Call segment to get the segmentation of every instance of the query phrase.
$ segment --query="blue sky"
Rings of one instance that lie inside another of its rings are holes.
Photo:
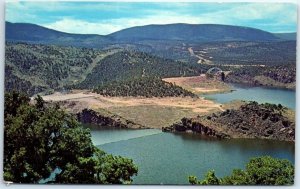
[[[187,23],[196,24],[204,24],[208,23],[217,24],[225,24],[252,27],[272,32],[295,32],[297,29],[297,7],[295,4],[279,3],[205,3],[193,2],[189,3],[175,2],[150,3],[132,2],[130,3],[114,2],[37,2],[23,2],[17,1],[6,3],[6,21],[32,23],[40,25],[57,30],[72,33],[107,34],[130,27],[152,24]]]

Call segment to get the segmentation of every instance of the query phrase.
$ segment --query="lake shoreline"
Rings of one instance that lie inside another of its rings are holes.
[[[224,176],[229,174],[233,169],[244,168],[245,163],[249,161],[250,158],[265,155],[269,155],[273,157],[287,159],[294,163],[295,161],[294,155],[295,147],[295,143],[291,142],[255,139],[226,139],[222,140],[214,138],[202,136],[197,134],[183,133],[165,133],[165,132],[154,134],[157,131],[149,130],[137,130],[125,129],[117,130],[108,128],[107,130],[92,130],[92,140],[96,146],[110,154],[131,158],[139,168],[139,174],[133,178],[133,184],[156,184],[160,183],[167,184],[188,184],[187,176],[194,174],[202,177],[209,170],[214,169],[218,176]]]
[[[183,97],[146,98],[140,97],[108,97],[82,90],[75,90],[67,94],[57,93],[43,97],[48,103],[57,102],[68,111],[78,116],[78,120],[84,123],[92,123],[97,124],[101,127],[107,125],[111,127],[117,127],[133,129],[159,129],[167,131],[172,131],[169,129],[165,129],[181,121],[185,117],[190,118],[202,116],[203,117],[213,114],[225,112],[232,109],[237,109],[246,102],[240,100],[227,103],[222,102],[220,103],[216,100],[206,100],[207,96],[197,98]],[[274,131],[270,131],[263,136],[243,136],[235,134],[233,129],[229,134],[210,125],[205,125],[208,129],[206,135],[218,136],[220,138],[266,138]],[[227,95],[231,96],[240,91],[244,91],[248,94],[252,90],[255,92],[259,90],[267,94],[272,93],[277,90],[286,92],[286,90],[273,89],[258,87],[251,87],[247,86],[233,85],[234,88],[231,93],[216,94],[219,95]],[[183,131],[190,133],[194,133],[194,131],[190,129],[186,129]],[[290,116],[292,123],[295,117]],[[245,95],[240,95],[237,97],[245,97]],[[242,132],[247,132],[247,128]],[[282,131],[286,131],[282,127]]]
[[[175,123],[168,127],[164,127],[162,130],[166,132],[178,132],[197,133],[201,135],[214,137],[222,139],[233,138],[249,138],[272,139],[283,141],[295,141],[295,123],[294,119],[296,113],[280,105],[268,104],[259,104],[256,102],[248,102],[235,109],[226,109],[226,111],[213,113],[205,116],[199,116],[192,118],[184,118],[179,122]]]

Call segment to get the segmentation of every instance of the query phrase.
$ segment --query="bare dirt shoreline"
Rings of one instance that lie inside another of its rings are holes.
[[[179,86],[196,94],[207,94],[218,93],[229,92],[232,90],[230,86],[224,82],[213,79],[207,79],[204,73],[199,76],[183,77],[164,78],[163,80],[170,83],[174,83]]]
[[[179,120],[184,117],[188,117],[206,114],[215,111],[223,111],[222,105],[203,98],[179,97],[150,98],[140,97],[108,97],[104,96],[84,90],[75,90],[66,94],[57,92],[50,95],[42,96],[45,101],[50,102],[62,102],[64,108],[73,113],[77,113],[86,108],[97,111],[103,109],[137,123],[153,128],[161,128]]]

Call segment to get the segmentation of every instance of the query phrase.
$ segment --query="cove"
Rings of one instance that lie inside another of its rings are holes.
[[[282,105],[292,109],[295,110],[296,106],[296,94],[295,90],[280,89],[276,88],[257,87],[253,87],[242,85],[233,84],[232,87],[234,91],[227,93],[206,95],[202,95],[206,98],[214,100],[219,103],[226,103],[235,100],[257,101],[259,103],[267,103],[265,102],[276,104],[282,104]]]
[[[247,139],[238,139],[220,140],[209,138],[194,134],[184,134],[164,133],[159,130],[152,129],[144,130],[130,130],[103,129],[91,131],[93,141],[95,145],[108,153],[115,155],[119,155],[133,159],[134,163],[139,167],[138,175],[134,177],[133,184],[188,184],[188,175],[195,175],[202,179],[204,175],[208,170],[214,169],[217,176],[221,177],[230,174],[233,168],[243,168],[250,158],[256,156],[269,155],[273,157],[287,159],[294,163],[294,155],[295,147],[293,142],[282,142],[269,140]]]

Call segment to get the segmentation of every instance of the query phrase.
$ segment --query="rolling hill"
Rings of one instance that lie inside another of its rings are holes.
[[[296,41],[277,41],[275,42],[216,42],[197,44],[193,45],[192,48],[195,54],[204,58],[209,59],[215,64],[224,65],[266,65],[270,66],[277,65],[296,64]]]
[[[155,41],[175,41],[198,42],[227,41],[272,41],[279,40],[279,37],[271,33],[261,30],[253,28],[227,25],[203,24],[177,24],[153,25],[139,26],[125,29],[108,35],[78,34],[74,34],[66,33],[46,28],[38,25],[26,23],[14,23],[6,22],[6,41],[20,41],[34,43],[51,44],[68,45],[86,47],[104,47],[105,45],[123,43],[135,43],[146,40]]]
[[[184,89],[183,88],[172,83],[169,83],[158,78],[152,77],[142,77],[134,79],[121,81],[116,81],[108,83],[109,84],[100,85],[92,91],[105,96],[132,96],[137,97],[141,96],[148,97],[172,97],[185,96],[196,97],[196,95],[191,92]]]
[[[111,52],[83,48],[67,47],[54,46],[20,43],[8,43],[7,41],[5,49],[5,89],[9,91],[14,89],[19,90],[31,95],[44,91],[63,88],[66,85],[71,84],[75,81],[79,82],[85,79],[85,76],[90,72],[100,59],[111,53]]]
[[[271,33],[253,28],[236,26],[225,25],[207,24],[167,24],[165,25],[153,25],[139,26],[126,29],[107,35],[118,41],[122,41],[133,42],[147,40],[172,40],[194,42],[201,42],[224,41],[273,41],[279,39]]]
[[[258,76],[261,84],[265,85],[267,79],[271,78],[280,85],[293,84],[295,80],[294,78],[296,57],[296,40],[283,40],[292,38],[293,34],[275,34],[252,28],[234,26],[205,24],[201,25],[183,24],[153,25],[135,27],[122,30],[105,36],[85,34],[72,34],[57,31],[33,24],[6,22],[5,85],[6,90],[19,89],[31,95],[41,92],[59,90],[68,87],[91,89],[101,84],[113,81],[120,81],[144,76],[165,77],[190,76],[198,75],[216,64],[224,70],[233,71],[230,82],[243,82],[245,78],[255,84]],[[199,64],[199,57],[212,59],[213,65]],[[250,65],[255,66],[236,69],[227,65]],[[267,66],[263,69],[255,68],[258,63]],[[277,75],[269,74],[270,70],[275,70]],[[274,66],[281,66],[285,69],[279,67],[270,68]],[[256,72],[257,69],[265,71]],[[291,79],[286,76],[291,74]],[[192,56],[190,49],[194,51]],[[283,72],[283,75],[276,72]]]
[[[71,86],[71,88],[90,89],[109,82],[114,81],[121,81],[140,78],[144,76],[151,77],[170,77],[191,76],[198,75],[205,72],[207,70],[207,66],[205,65],[194,64],[192,65],[181,62],[150,55],[146,53],[134,51],[129,51],[125,50],[113,54],[106,57],[99,62],[94,68],[91,73],[87,75],[85,80],[80,83]]]
[[[25,23],[14,23],[6,22],[5,35],[7,41],[11,41],[24,42],[38,44],[48,44],[68,46],[87,47],[103,47],[104,44],[108,44],[111,40],[109,37],[105,36],[89,34],[72,34],[58,31],[46,28],[35,24]]]
[[[96,87],[100,84],[107,83],[113,81],[131,79],[138,77],[147,76],[168,77],[197,75],[206,70],[205,66],[197,65],[189,65],[185,63],[168,59],[159,58],[145,53],[120,49],[101,50],[82,48],[68,47],[64,47],[53,45],[44,45],[20,43],[13,43],[7,42],[5,50],[5,89],[9,91],[14,89],[25,92],[30,95],[42,92],[50,92],[54,90],[61,90],[66,87],[88,89]]]
[[[274,35],[278,37],[282,40],[296,40],[297,38],[297,33],[295,32],[291,32],[293,33],[274,33]]]

